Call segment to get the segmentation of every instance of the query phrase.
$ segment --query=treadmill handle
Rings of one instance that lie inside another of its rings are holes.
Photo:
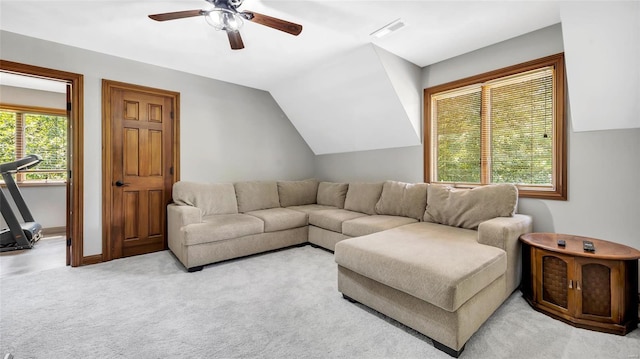
[[[120,180],[119,180],[115,182],[115,185],[119,187],[127,186],[128,184],[129,183],[124,183]]]

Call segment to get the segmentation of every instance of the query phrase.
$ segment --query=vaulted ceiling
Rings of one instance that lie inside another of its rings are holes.
[[[201,16],[162,22],[150,20],[148,14],[213,8],[206,1],[110,0],[60,1],[0,0],[0,29],[38,38],[264,90],[270,92],[315,154],[344,152],[419,145],[421,141],[420,69],[431,64],[555,24],[560,23],[559,1],[428,1],[292,0],[245,0],[239,10],[249,10],[301,24],[304,28],[298,37],[247,21],[240,30],[245,46],[243,50],[231,50],[225,33],[210,27]],[[371,36],[372,32],[400,18],[406,26],[382,38]]]
[[[363,45],[371,43],[421,67],[560,22],[557,1],[428,1],[290,0],[245,0],[240,9],[249,10],[284,19],[303,25],[303,32],[297,37],[249,22],[240,29],[246,49],[234,51],[230,49],[226,35],[209,26],[201,16],[158,23],[148,18],[148,14],[195,9],[210,9],[212,5],[202,0],[159,1],[155,0],[86,0],[82,1],[30,0],[0,0],[0,28],[4,30],[226,81],[260,89],[269,90],[278,83]],[[381,39],[373,38],[370,33],[397,19],[402,19],[407,26]]]

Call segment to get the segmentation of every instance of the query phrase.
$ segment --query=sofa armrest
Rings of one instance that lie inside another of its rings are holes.
[[[167,214],[169,223],[174,222],[178,227],[178,229],[183,226],[195,223],[202,223],[202,211],[199,207],[171,204],[167,205]]]
[[[188,262],[187,264],[183,244],[183,237],[181,230],[184,226],[195,223],[202,223],[202,210],[197,207],[192,206],[169,204],[167,207],[167,239],[169,248],[188,269]]]
[[[532,232],[533,228],[532,223],[532,218],[527,215],[517,214],[512,217],[498,217],[481,223],[478,228],[478,242],[482,244],[493,246],[504,250],[507,255],[507,260],[506,285],[507,291],[505,295],[510,295],[518,286],[520,282],[522,269],[521,266],[521,247],[519,237],[521,234]]]

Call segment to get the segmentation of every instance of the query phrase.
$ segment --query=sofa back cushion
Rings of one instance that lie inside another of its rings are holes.
[[[478,187],[471,189],[457,189],[443,185],[428,185],[427,206],[424,216],[424,222],[432,222],[470,229],[476,229],[481,222],[497,217],[511,217],[516,213],[518,198],[518,188],[512,184],[497,184]]]
[[[379,200],[376,205],[375,209],[377,214],[407,217],[422,220],[425,212],[427,201],[427,191],[428,185],[425,183],[407,183],[395,181],[386,181],[383,186],[382,193]]]
[[[277,182],[273,181],[249,181],[245,182],[238,182],[234,184],[235,188],[238,205],[238,211],[242,213],[257,210],[281,207],[280,206],[278,191]]]
[[[376,214],[375,208],[378,201],[379,201],[383,186],[383,183],[359,183],[350,183],[347,193],[345,201],[344,209],[367,214],[372,215]]]
[[[238,209],[235,190],[233,184],[216,183],[215,184],[181,181],[174,183],[172,195],[174,203],[181,205],[195,206],[201,209],[203,216],[218,214],[238,214]]]
[[[345,183],[320,182],[318,187],[317,198],[317,204],[336,207],[340,209],[344,208],[345,200],[349,184]]]
[[[284,207],[305,205],[310,204],[315,204],[319,185],[318,181],[310,179],[311,180],[295,181],[278,181],[277,184],[280,206]]]

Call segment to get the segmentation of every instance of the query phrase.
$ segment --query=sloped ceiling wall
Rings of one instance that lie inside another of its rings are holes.
[[[316,155],[410,146],[421,144],[420,85],[420,68],[415,65],[371,44],[355,49],[332,61],[312,69],[303,75],[288,80],[270,91],[272,95]]]
[[[286,80],[271,90],[272,95],[316,155],[405,147],[421,145],[421,99],[420,68],[413,64],[372,44],[366,44],[312,69],[300,76]],[[568,91],[573,131],[583,131],[640,128],[640,14],[640,2],[616,2],[562,2],[560,11],[568,82]]]
[[[583,131],[640,128],[640,2],[634,1],[616,2],[561,2],[561,15],[569,98],[571,108],[573,131]]]

